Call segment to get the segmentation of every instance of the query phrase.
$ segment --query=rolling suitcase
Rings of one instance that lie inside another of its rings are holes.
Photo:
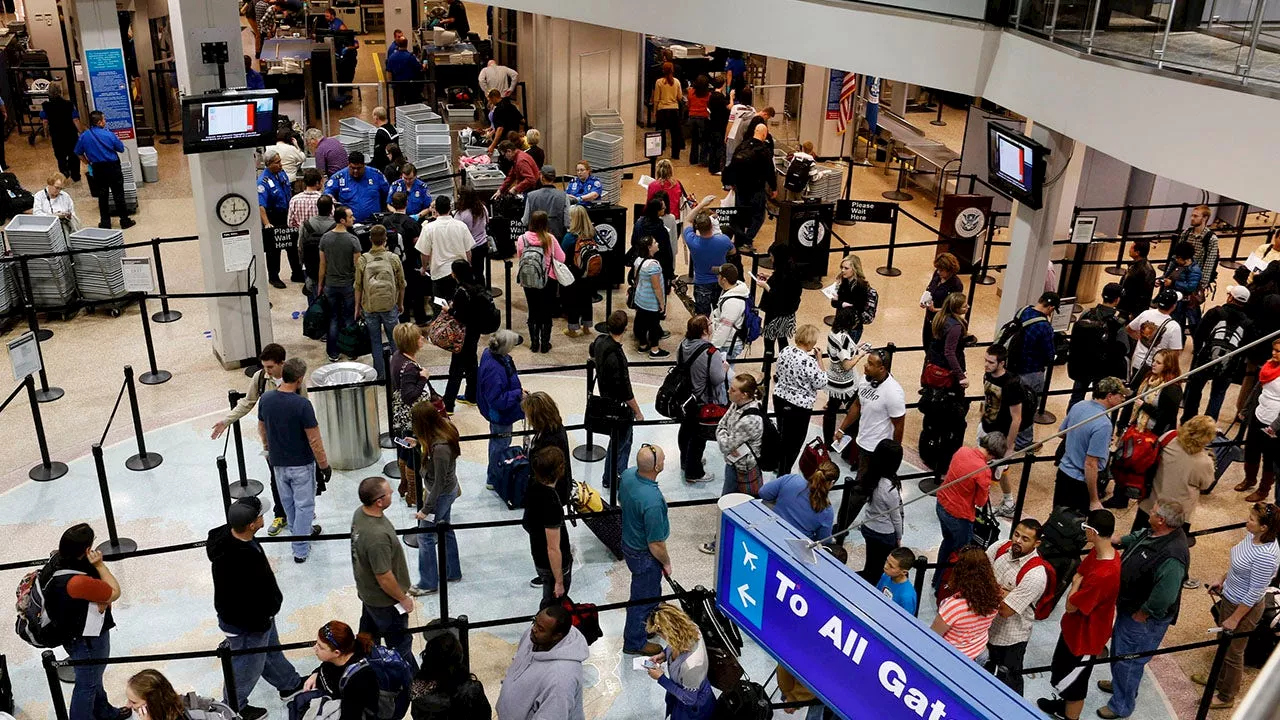
[[[496,479],[494,490],[510,509],[522,508],[531,473],[529,461],[524,446],[510,446],[503,454],[499,461],[500,471]]]

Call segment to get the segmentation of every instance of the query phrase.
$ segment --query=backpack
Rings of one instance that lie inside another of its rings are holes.
[[[526,243],[520,257],[517,272],[517,281],[521,286],[531,289],[541,289],[546,286],[548,278],[545,249],[540,245]]]
[[[706,354],[709,373],[714,346],[707,342],[689,357],[679,362],[669,370],[667,375],[657,393],[655,401],[655,408],[660,415],[675,420],[682,420],[691,412],[695,412],[699,404],[693,386],[691,374],[693,362],[702,354]]]
[[[640,271],[644,266],[644,262],[651,261],[657,263],[658,261],[652,258],[637,258],[633,262],[627,278],[628,285],[626,299],[626,306],[631,309],[637,309],[635,302]]]
[[[1149,480],[1159,460],[1161,451],[1176,435],[1176,430],[1172,430],[1159,437],[1152,432],[1140,429],[1136,426],[1130,426],[1123,434],[1111,459],[1109,472],[1116,483],[1116,493],[1128,498],[1139,499],[1144,498],[1149,490]]]
[[[324,340],[327,336],[330,320],[330,308],[327,296],[323,295],[318,295],[305,312],[302,319],[302,332],[305,337],[315,340]]]
[[[720,299],[720,307],[723,308],[723,301],[730,299],[739,299],[743,301],[745,306],[740,325],[737,330],[735,337],[749,344],[759,338],[762,332],[763,324],[759,313],[750,295],[744,296],[732,296]]]
[[[878,292],[873,288],[868,286],[866,292],[866,304],[861,314],[861,318],[863,325],[868,325],[873,323],[876,317],[878,306]]]
[[[578,238],[573,249],[573,262],[584,278],[596,277],[603,271],[603,257],[600,252],[597,244],[593,238]]]
[[[560,599],[560,605],[570,614],[572,626],[577,628],[584,637],[589,646],[604,635],[600,625],[597,607],[594,603],[574,603],[566,593]]]
[[[470,316],[468,320],[476,324],[476,331],[482,334],[489,334],[497,331],[501,324],[501,315],[492,298],[486,291],[474,296],[470,290],[462,288],[467,297],[467,305]]]
[[[400,720],[407,713],[409,705],[409,691],[413,678],[413,671],[409,663],[396,652],[384,646],[374,646],[372,651],[367,657],[347,666],[343,673],[339,682],[339,691],[343,690],[349,679],[362,668],[369,667],[374,672],[379,690],[378,708],[374,716],[377,720]]]
[[[364,269],[362,302],[374,312],[388,312],[395,308],[398,294],[390,251],[375,254],[369,253]]]
[[[1027,327],[1039,323],[1048,323],[1048,318],[1040,314],[1025,321],[1019,319],[1022,314],[1028,308],[1024,308],[1017,313],[1018,316],[1002,325],[997,335],[995,344],[1006,348],[1008,355],[1006,366],[1016,374],[1021,374],[1023,366],[1022,361],[1022,355]]]
[[[772,419],[763,413],[759,407],[747,409],[742,416],[756,415],[761,417],[763,429],[761,451],[756,458],[758,467],[764,471],[776,471],[780,460],[779,451],[782,442],[780,434]]]
[[[227,705],[221,702],[199,695],[194,692],[189,692],[180,697],[187,719],[192,720],[238,720],[238,713]]]
[[[762,686],[749,680],[741,680],[736,686],[722,692],[717,702],[715,710],[712,716],[713,720],[768,720],[773,716],[768,694]]]
[[[17,635],[33,647],[42,648],[50,648],[62,645],[66,639],[59,630],[55,621],[48,613],[46,592],[56,578],[86,574],[80,571],[67,569],[54,571],[44,578],[45,571],[51,568],[46,565],[25,575],[19,583],[16,592],[15,608],[17,612],[15,631]]]
[[[494,479],[494,490],[510,510],[523,507],[524,498],[531,478],[530,460],[523,446],[515,445],[507,448],[497,457],[498,471]]]
[[[1046,587],[1040,599],[1035,602],[1034,618],[1038,620],[1043,620],[1048,618],[1052,612],[1056,599],[1057,575],[1053,566],[1038,554],[1025,563],[1019,571],[1016,578],[1016,583],[1021,583],[1025,575],[1036,567],[1042,567],[1046,574]],[[1010,550],[1013,541],[1007,541],[997,552],[996,558],[998,559]]]
[[[1106,337],[1108,323],[1096,315],[1091,310],[1080,317],[1074,324],[1071,331],[1067,365],[1068,375],[1072,380],[1091,381],[1104,375],[1097,374],[1105,370],[1105,366],[1098,362],[1100,352],[1109,348]]]
[[[1200,365],[1218,360],[1239,348],[1242,344],[1249,322],[1242,312],[1232,313],[1224,311],[1224,317],[1213,326],[1202,351],[1198,353],[1195,364]],[[1218,363],[1203,371],[1210,377],[1224,377],[1234,373],[1237,358]]]

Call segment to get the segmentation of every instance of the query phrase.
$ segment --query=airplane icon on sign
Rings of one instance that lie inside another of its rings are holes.
[[[743,565],[749,565],[752,571],[756,570],[755,560],[759,559],[759,556],[751,552],[748,548],[746,542],[741,543],[744,554],[743,559]]]

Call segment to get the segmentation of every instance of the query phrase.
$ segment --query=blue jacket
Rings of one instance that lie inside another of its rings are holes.
[[[1194,262],[1184,268],[1171,263],[1165,274],[1166,279],[1174,274],[1174,269],[1181,270],[1173,279],[1172,288],[1182,294],[1184,298],[1191,293],[1198,290],[1202,276],[1202,272],[1200,266]]]
[[[1047,368],[1053,361],[1056,351],[1054,340],[1054,333],[1051,322],[1038,322],[1026,326],[1022,350],[1022,366],[1020,373],[1040,372]],[[1041,315],[1032,305],[1020,312],[1019,319],[1025,321]]]
[[[502,425],[510,425],[524,418],[521,402],[523,391],[519,377],[510,356],[496,356],[487,348],[482,355],[477,372],[477,380],[479,388],[478,405],[481,414],[492,423]]]

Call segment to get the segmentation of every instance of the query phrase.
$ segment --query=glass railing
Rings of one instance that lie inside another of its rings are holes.
[[[1157,68],[1273,90],[1280,90],[1280,2],[1269,6],[1265,0],[1015,0],[1009,26],[1089,54],[1139,62]]]

